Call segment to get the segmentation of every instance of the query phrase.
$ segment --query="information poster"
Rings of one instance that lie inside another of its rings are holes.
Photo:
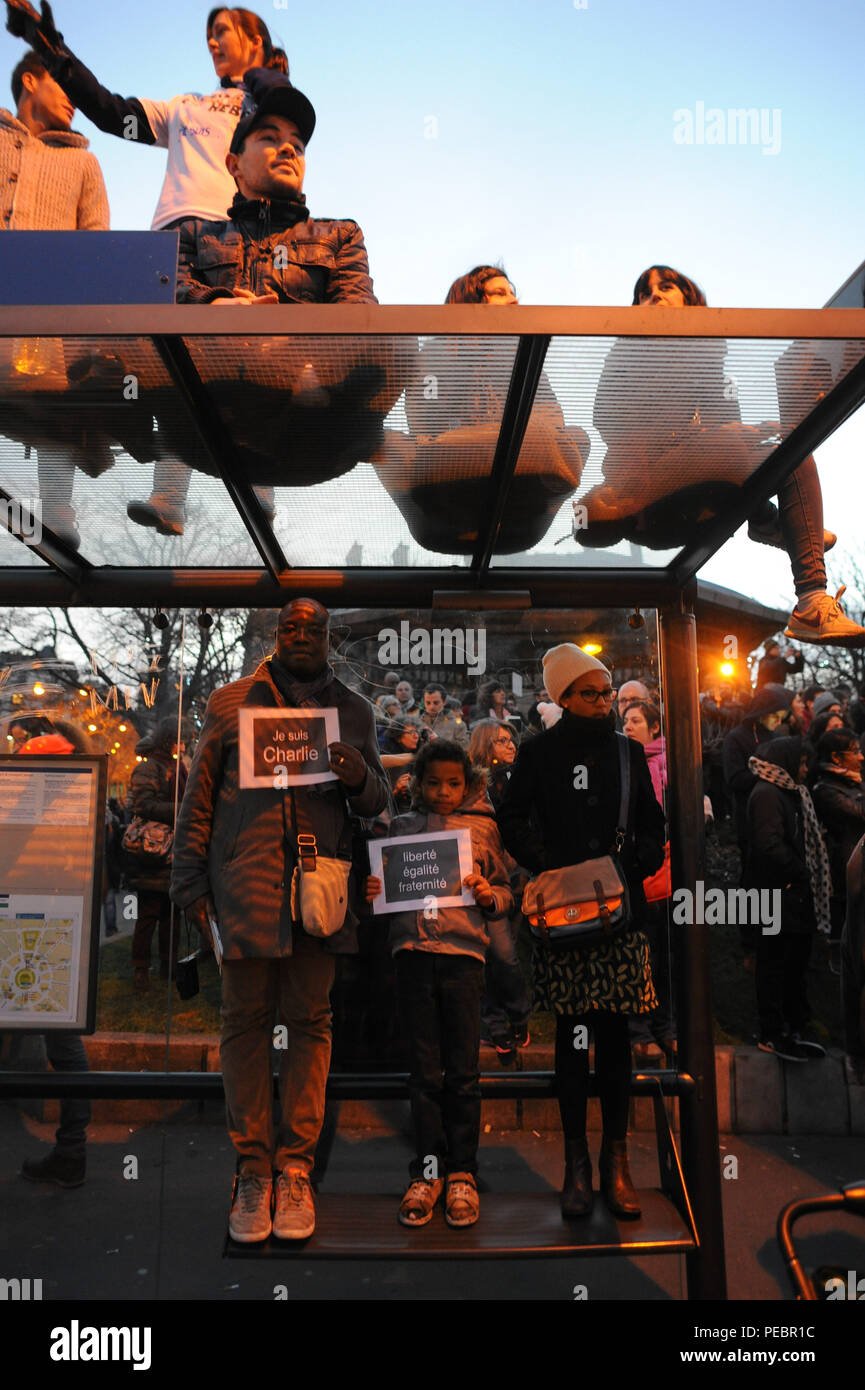
[[[473,905],[475,900],[471,890],[463,888],[463,880],[473,872],[471,837],[467,828],[453,831],[433,832],[417,836],[401,836],[370,841],[368,846],[372,876],[382,881],[382,892],[373,901],[373,912],[379,914],[424,908],[432,898],[440,906]]]
[[[83,913],[83,897],[18,894],[0,894],[0,1029],[8,1026],[8,1021],[37,1024],[48,1014],[53,1022],[74,1024],[76,1015]]]
[[[336,781],[336,775],[330,768],[328,744],[339,741],[339,716],[336,707],[302,708],[245,707],[238,710],[239,784],[241,789],[285,787]]]
[[[95,996],[105,825],[106,770],[104,757],[0,756],[0,1029],[88,1031],[95,1024]]]

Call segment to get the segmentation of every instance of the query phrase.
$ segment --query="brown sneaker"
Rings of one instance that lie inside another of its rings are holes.
[[[273,1219],[273,1233],[278,1239],[291,1240],[305,1239],[313,1234],[315,1227],[315,1206],[308,1172],[302,1168],[286,1168],[277,1178],[275,1186],[275,1211]]]
[[[834,598],[826,592],[809,595],[797,603],[785,632],[788,638],[820,645],[832,645],[857,648],[865,645],[865,628],[855,623],[844,614],[840,601],[846,586],[842,585]]]
[[[411,1182],[402,1199],[397,1217],[401,1224],[408,1226],[423,1226],[431,1220],[434,1208],[444,1188],[444,1180],[440,1178],[432,1180],[416,1179]]]
[[[271,1212],[272,1184],[271,1179],[252,1173],[239,1175],[235,1180],[232,1203],[229,1220],[229,1236],[237,1243],[254,1243],[266,1240],[272,1230]]]
[[[445,1217],[447,1224],[453,1227],[466,1227],[476,1223],[479,1216],[479,1197],[474,1176],[467,1172],[456,1172],[448,1175],[447,1185]]]

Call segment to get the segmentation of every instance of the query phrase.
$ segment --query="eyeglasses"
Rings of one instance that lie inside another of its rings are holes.
[[[603,699],[609,702],[615,699],[618,693],[617,689],[609,687],[600,690],[591,688],[576,692],[580,698],[591,704],[595,704],[599,699]]]
[[[513,739],[507,734],[497,736],[493,741],[494,744],[501,744],[511,746],[513,746]]]

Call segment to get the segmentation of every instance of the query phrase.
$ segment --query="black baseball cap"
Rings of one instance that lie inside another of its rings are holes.
[[[316,114],[310,101],[300,90],[293,86],[283,73],[271,68],[252,68],[244,76],[245,93],[239,121],[230,145],[230,152],[236,154],[250,133],[267,115],[279,115],[291,120],[297,126],[305,145],[309,143],[316,124]]]

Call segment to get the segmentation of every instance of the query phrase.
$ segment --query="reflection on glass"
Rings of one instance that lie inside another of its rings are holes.
[[[414,538],[428,550],[441,553],[472,554],[488,510],[490,475],[512,372],[516,343],[512,338],[429,338],[421,347],[419,370],[406,392],[407,436],[390,432],[375,462],[377,474],[403,515]],[[563,499],[572,494],[579,484],[587,441],[584,431],[565,427],[564,416],[546,375],[542,374],[532,415],[509,494],[509,503],[493,548],[500,554],[523,551],[541,539]]]
[[[768,451],[767,427],[742,425],[735,382],[725,371],[727,345],[723,340],[653,341],[618,339],[605,360],[594,403],[593,422],[607,448],[602,465],[604,481],[579,499],[584,512],[575,536],[584,546],[609,546],[626,538],[654,549],[676,548],[694,539],[694,527],[718,516]]]

